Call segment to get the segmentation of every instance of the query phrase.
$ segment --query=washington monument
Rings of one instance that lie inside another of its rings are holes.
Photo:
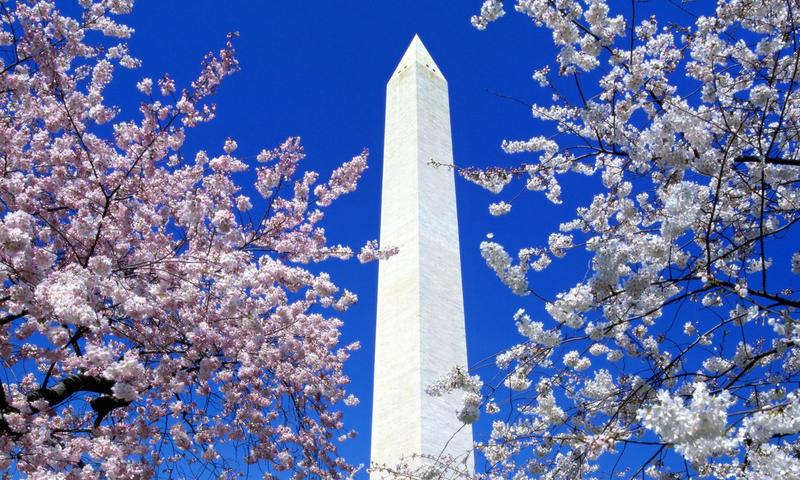
[[[467,359],[454,174],[449,168],[430,166],[431,161],[449,165],[453,163],[447,81],[419,38],[415,36],[387,84],[380,240],[382,245],[399,247],[399,253],[379,266],[371,457],[372,463],[392,467],[414,455],[437,458],[443,453],[463,458],[472,448],[472,430],[455,418],[462,402],[459,396],[431,397],[425,393],[425,388],[457,365],[467,365]],[[466,466],[472,471],[473,461],[471,452]]]

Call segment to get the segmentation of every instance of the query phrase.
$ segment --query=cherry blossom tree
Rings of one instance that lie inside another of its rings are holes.
[[[551,33],[558,57],[535,72],[534,78],[552,97],[552,103],[530,106],[535,122],[555,134],[502,142],[504,151],[524,158],[517,167],[457,168],[464,177],[502,196],[507,185],[520,184],[558,204],[576,174],[597,178],[595,195],[545,239],[534,239],[514,256],[493,239],[480,244],[487,264],[513,292],[545,305],[547,317],[535,318],[523,308],[513,318],[523,340],[495,357],[495,365],[503,374],[502,382],[484,382],[460,368],[431,388],[431,393],[464,390],[463,421],[474,422],[480,412],[492,416],[491,434],[476,445],[487,466],[477,474],[490,478],[654,478],[800,479],[800,329],[800,250],[797,222],[800,218],[800,3],[795,0],[718,0],[714,2],[612,2],[605,0],[517,0],[513,8]],[[550,298],[539,292],[530,272],[545,270],[567,254],[590,259],[590,272],[572,287]],[[486,0],[472,23],[481,30],[505,14],[503,1]],[[683,25],[661,21],[653,14],[654,3],[661,13],[668,4],[680,10],[674,17],[688,19]],[[510,195],[488,207],[493,215],[504,215],[514,206]],[[455,462],[426,471],[452,476]]]
[[[321,224],[326,206],[353,188],[366,165],[366,151],[340,166],[323,182],[315,172],[297,173],[305,152],[296,137],[251,158],[237,156],[237,143],[230,138],[216,153],[188,153],[183,145],[190,128],[214,118],[215,110],[209,99],[223,79],[238,69],[231,36],[223,49],[203,59],[198,77],[182,90],[167,74],[156,81],[144,77],[137,86],[142,96],[137,120],[117,120],[119,109],[105,104],[103,95],[116,69],[138,67],[124,40],[134,32],[118,20],[132,9],[132,0],[81,0],[78,14],[67,16],[49,0],[0,1],[0,109],[0,275],[0,355],[3,371],[0,387],[0,470],[33,479],[116,479],[234,477],[249,471],[250,475],[340,478],[354,471],[337,453],[337,444],[354,435],[343,429],[341,405],[358,402],[346,393],[343,363],[357,344],[341,346],[336,312],[347,309],[357,297],[308,264],[353,255],[349,248],[328,244]],[[235,179],[238,173],[254,169],[255,184],[244,191]],[[359,257],[366,261],[385,254],[370,242]]]

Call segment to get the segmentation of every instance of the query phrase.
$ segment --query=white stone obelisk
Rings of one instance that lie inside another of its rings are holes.
[[[393,466],[415,454],[438,456],[443,453],[463,458],[469,452],[468,467],[473,468],[471,427],[457,420],[456,415],[461,405],[461,395],[453,394],[443,397],[432,397],[425,393],[426,387],[458,365],[467,366],[467,360],[454,173],[448,168],[430,166],[431,161],[449,165],[453,163],[447,82],[419,38],[415,36],[387,84],[380,245],[400,247],[399,254],[379,265],[371,456],[372,464]]]

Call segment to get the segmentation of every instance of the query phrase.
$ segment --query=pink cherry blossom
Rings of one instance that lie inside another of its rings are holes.
[[[165,478],[177,473],[191,479],[201,470],[221,475],[253,463],[264,472],[290,471],[297,477],[340,478],[354,470],[338,453],[337,437],[347,440],[355,435],[344,428],[342,407],[358,403],[347,391],[343,363],[358,345],[340,346],[337,312],[347,309],[358,297],[336,286],[327,274],[312,273],[306,263],[351,256],[346,246],[329,246],[321,226],[326,206],[353,189],[366,166],[366,151],[341,166],[322,184],[314,172],[298,173],[304,153],[298,137],[259,155],[256,164],[239,156],[235,139],[184,158],[184,142],[194,126],[214,119],[216,109],[209,99],[224,79],[238,69],[231,34],[223,49],[203,59],[198,77],[185,87],[166,74],[156,81],[143,77],[136,86],[142,97],[138,120],[117,121],[118,109],[103,103],[103,94],[118,69],[138,66],[124,43],[106,44],[111,36],[125,41],[133,32],[116,17],[131,10],[132,0],[81,0],[78,17],[70,17],[49,1],[2,3],[0,41],[11,54],[0,58],[3,119],[0,123],[0,156],[5,164],[0,182],[0,270],[3,280],[0,298],[0,350],[5,370],[0,390],[0,469],[20,478],[123,479]],[[257,171],[255,188],[264,198],[252,202],[231,175],[253,168]]]

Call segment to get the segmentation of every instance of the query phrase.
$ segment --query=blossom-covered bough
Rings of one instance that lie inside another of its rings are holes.
[[[209,98],[224,78],[239,68],[230,39],[218,54],[205,57],[199,76],[182,91],[168,75],[155,82],[145,77],[137,86],[142,94],[139,120],[116,120],[118,109],[104,104],[104,91],[117,67],[138,67],[124,41],[133,31],[115,20],[132,9],[132,0],[81,0],[78,16],[64,15],[51,1],[0,1],[0,271],[3,279],[0,289],[0,469],[15,477],[81,479],[195,478],[250,475],[340,478],[354,471],[337,453],[337,443],[354,435],[343,429],[341,405],[357,402],[344,391],[348,381],[341,367],[355,345],[339,345],[339,322],[330,310],[345,310],[357,297],[336,287],[328,275],[303,265],[353,255],[347,247],[329,246],[320,224],[325,206],[353,188],[366,165],[366,151],[336,169],[328,181],[319,182],[316,172],[297,173],[304,151],[296,137],[250,161],[236,157],[237,142],[228,139],[217,155],[189,154],[182,145],[190,128],[215,117]],[[243,192],[233,178],[256,163],[254,188]],[[360,256],[364,261],[385,255],[371,242]],[[253,201],[246,193],[263,197]]]
[[[482,256],[505,284],[520,295],[539,292],[526,280],[529,270],[545,270],[554,258],[587,254],[592,261],[589,275],[570,289],[544,301],[549,318],[535,319],[521,309],[514,320],[525,341],[496,356],[496,366],[506,372],[502,383],[489,385],[459,370],[432,388],[432,392],[465,390],[464,421],[476,420],[476,394],[481,396],[480,407],[494,415],[490,438],[479,439],[478,450],[485,458],[487,467],[477,473],[492,478],[667,478],[800,479],[800,329],[800,237],[797,224],[800,215],[800,3],[796,0],[719,0],[715,2],[614,2],[603,0],[518,0],[513,7],[550,32],[558,53],[554,63],[533,75],[552,94],[553,104],[532,106],[533,117],[556,129],[556,135],[502,143],[506,153],[525,155],[524,164],[516,168],[460,169],[463,176],[499,194],[509,183],[520,182],[558,204],[566,177],[577,174],[598,177],[598,192],[542,244],[521,250],[515,260],[500,244],[488,240],[481,245]],[[503,1],[487,0],[472,23],[481,30],[504,14]],[[663,12],[669,4],[680,10],[685,26],[661,22],[646,9]],[[505,215],[512,205],[500,202],[489,207],[492,214]]]

